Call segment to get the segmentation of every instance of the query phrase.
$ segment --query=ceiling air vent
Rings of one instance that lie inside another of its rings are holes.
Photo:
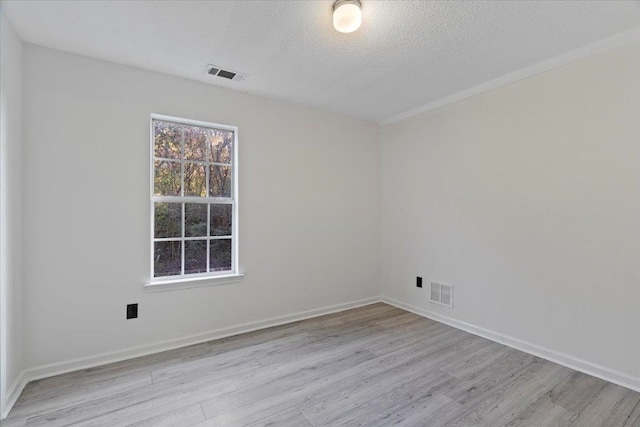
[[[219,77],[225,79],[235,81],[244,81],[248,75],[245,74],[229,70],[213,65],[209,65],[207,68],[207,73],[213,76]]]
[[[431,281],[430,286],[430,302],[438,304],[447,306],[453,308],[453,287],[454,286]]]

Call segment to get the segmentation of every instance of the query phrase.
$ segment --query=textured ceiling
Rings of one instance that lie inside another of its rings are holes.
[[[567,52],[640,25],[640,7],[637,1],[397,1],[363,0],[363,25],[356,33],[342,34],[332,29],[332,0],[302,1],[2,1],[2,7],[22,39],[30,43],[184,77],[247,92],[269,96],[378,122],[430,103],[506,74]],[[229,82],[203,74],[209,62],[250,75],[245,82]]]

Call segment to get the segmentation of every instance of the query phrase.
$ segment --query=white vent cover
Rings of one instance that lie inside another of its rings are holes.
[[[430,302],[438,304],[447,306],[453,308],[453,287],[454,286],[431,281],[430,286]]]
[[[229,80],[236,81],[243,81],[247,78],[246,74],[241,73],[227,69],[222,69],[224,68],[214,65],[208,65],[207,70],[207,74]]]

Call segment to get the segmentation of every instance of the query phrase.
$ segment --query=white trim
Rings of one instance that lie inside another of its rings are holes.
[[[227,274],[216,276],[209,274],[196,277],[182,276],[176,276],[182,278],[171,280],[153,281],[144,285],[147,292],[167,291],[182,289],[217,285],[228,284],[241,282],[244,278],[244,274]]]
[[[165,203],[190,203],[213,204],[233,204],[233,199],[229,198],[206,197],[188,196],[154,196],[154,202]]]
[[[212,162],[193,159],[178,159],[172,158],[154,157],[154,161],[160,161],[168,163],[192,163],[201,165],[206,166],[221,166],[232,167],[231,163]],[[207,145],[207,151],[206,158],[209,158],[209,145]],[[200,196],[196,198],[201,199]],[[174,123],[179,123],[177,122],[171,122]]]
[[[382,302],[467,332],[556,363],[561,365],[624,387],[640,392],[640,377],[634,377],[625,373],[613,370],[600,365],[543,347],[459,320],[384,296],[381,296]]]
[[[159,242],[182,241],[191,241],[222,240],[226,239],[228,240],[232,239],[232,236],[226,235],[220,236],[213,236],[205,237],[207,236],[195,237],[173,238],[174,237],[162,238],[154,238],[154,242]],[[172,276],[163,276],[156,279],[161,280],[164,278],[169,278]],[[185,277],[192,277],[196,274],[190,274]]]
[[[0,419],[4,420],[8,415],[9,412],[16,402],[25,387],[27,383],[25,376],[25,371],[21,371],[17,377],[7,391],[6,396],[3,396],[2,407],[2,411],[0,414]]]
[[[66,373],[122,361],[218,339],[299,321],[381,302],[380,297],[371,297],[364,299],[271,318],[259,321],[250,322],[175,339],[162,341],[154,343],[106,353],[49,364],[34,367],[21,372],[11,389],[2,416],[4,420],[27,383],[36,380]]]
[[[227,125],[204,121],[201,121],[183,118],[177,117],[175,116],[163,115],[152,113],[151,115],[151,119],[154,120],[166,121],[193,126],[232,131],[237,132],[237,127],[232,125]]]
[[[452,103],[534,76],[562,66],[629,43],[640,40],[640,26],[619,33],[569,52],[560,55],[526,67],[453,94],[428,103],[424,105],[387,118],[377,123],[381,126],[385,126]]]
[[[8,391],[6,400],[2,402],[3,406],[2,419],[6,417],[28,382],[66,373],[157,353],[235,335],[285,324],[382,302],[467,332],[542,358],[621,386],[640,392],[640,379],[575,357],[564,354],[489,330],[384,296],[380,296],[330,306],[238,325],[176,339],[163,341],[147,345],[61,362],[34,367],[21,372]]]
[[[149,283],[145,285],[148,291],[170,290],[237,282],[241,280],[243,275],[239,273],[238,192],[238,127],[151,113],[150,118],[150,233],[151,238],[150,249],[150,276]],[[185,196],[184,181],[184,164],[195,162],[183,158],[185,153],[185,132],[183,126],[180,159],[155,158],[155,144],[154,121],[163,121],[178,124],[233,132],[233,144],[231,148],[231,164],[225,164],[214,162],[209,162],[209,144],[207,144],[205,161],[196,162],[205,166],[206,184],[206,197]],[[169,238],[155,238],[155,203],[180,203],[182,209],[181,236]],[[181,270],[179,275],[155,277],[154,257],[155,253],[155,242],[180,242],[181,252]],[[181,196],[155,196],[155,163],[158,159],[180,164]],[[207,236],[196,238],[185,236],[185,208],[187,203],[198,203],[207,205]],[[207,242],[206,257],[206,273],[185,274],[185,252],[186,242],[192,240],[203,240]],[[211,204],[229,204],[232,208],[232,227],[230,236],[210,236],[210,214]],[[231,167],[231,192],[230,197],[210,197],[209,166],[218,166]],[[231,265],[229,270],[219,271],[210,271],[210,246],[213,240],[220,240],[226,238],[231,241]],[[201,280],[204,278],[214,279],[206,283]],[[198,283],[190,279],[197,279]]]

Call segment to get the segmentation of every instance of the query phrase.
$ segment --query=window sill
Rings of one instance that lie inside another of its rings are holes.
[[[148,292],[157,292],[177,290],[190,288],[210,286],[235,283],[243,281],[244,274],[230,274],[228,275],[214,276],[190,278],[185,278],[173,280],[167,280],[152,282],[145,284],[145,290]]]

